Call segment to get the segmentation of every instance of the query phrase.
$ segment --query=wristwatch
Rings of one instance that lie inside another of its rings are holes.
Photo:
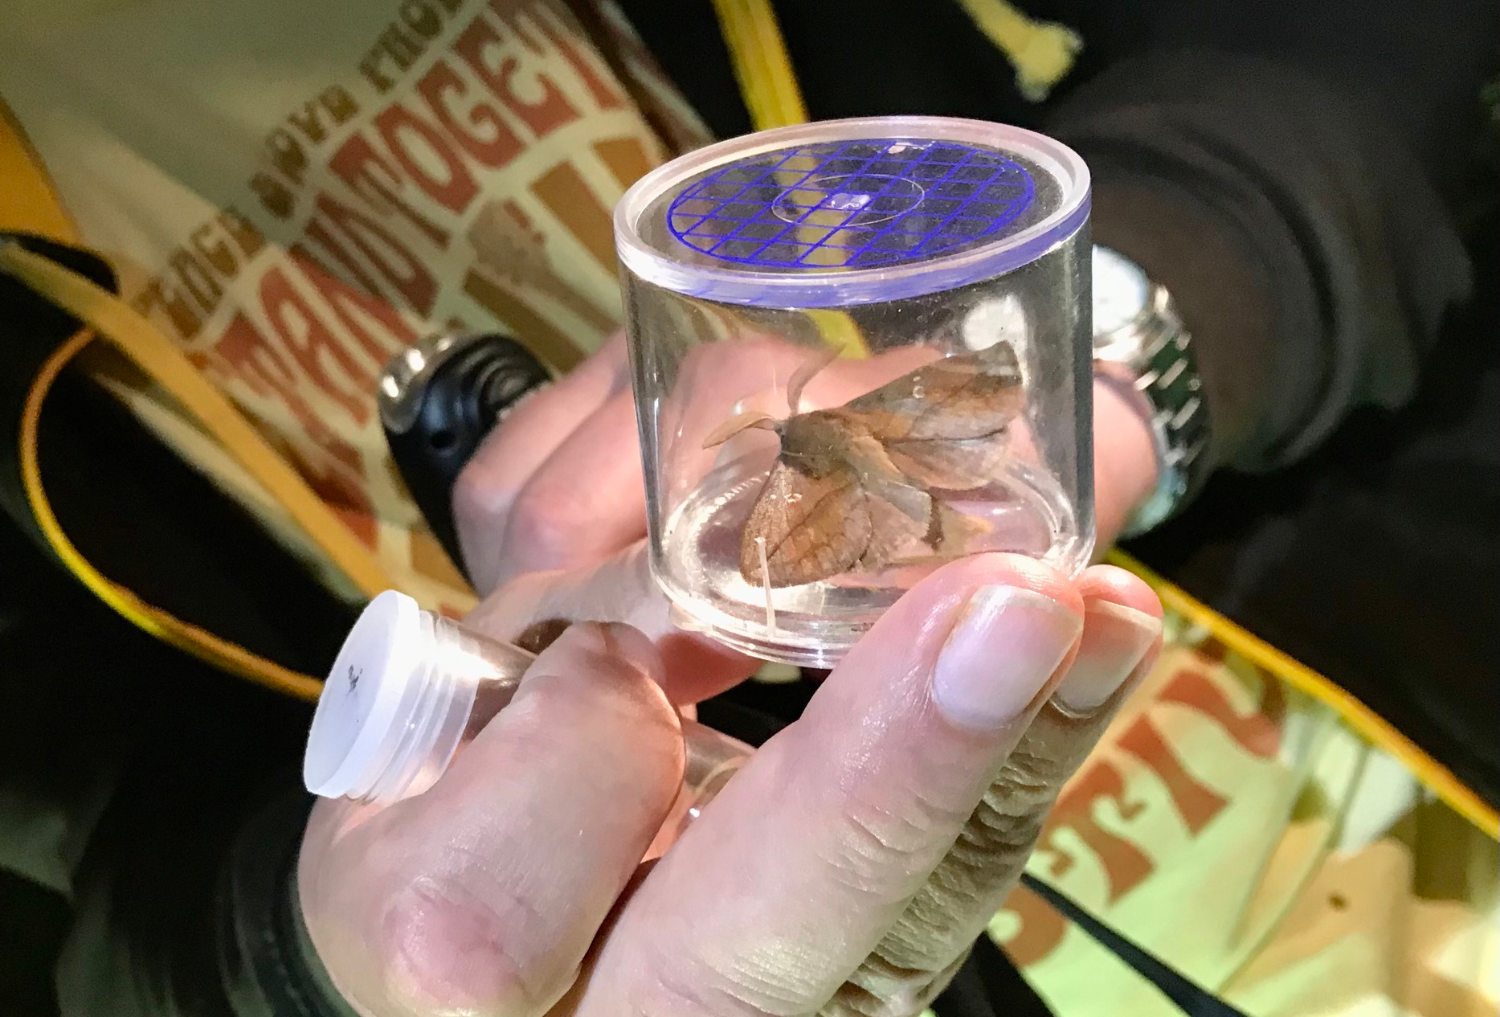
[[[1166,288],[1150,279],[1142,268],[1110,247],[1093,247],[1093,286],[1094,356],[1096,376],[1125,390],[1151,425],[1160,475],[1155,491],[1134,511],[1121,536],[1128,538],[1149,531],[1173,515],[1204,478],[1210,461],[1206,453],[1210,436],[1209,415],[1193,353],[1191,339]]]

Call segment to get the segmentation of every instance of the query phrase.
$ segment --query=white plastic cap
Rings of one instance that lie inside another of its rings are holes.
[[[407,595],[388,590],[372,600],[352,628],[332,667],[315,711],[304,760],[303,779],[308,791],[323,797],[389,801],[424,791],[444,770],[456,750],[474,700],[474,687],[433,664],[438,658],[437,634],[432,618]]]

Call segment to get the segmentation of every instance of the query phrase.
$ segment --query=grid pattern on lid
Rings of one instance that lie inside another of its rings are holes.
[[[690,185],[669,204],[666,223],[676,240],[714,259],[762,268],[872,268],[931,258],[991,239],[1029,207],[1035,196],[1035,184],[1026,169],[997,151],[958,143],[910,139],[870,139],[797,146],[730,163]]]

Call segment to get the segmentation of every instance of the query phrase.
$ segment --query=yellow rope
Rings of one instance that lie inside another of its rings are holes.
[[[329,559],[364,593],[372,597],[393,586],[372,553],[300,476],[175,346],[131,306],[87,278],[12,242],[0,246],[0,268],[113,343],[184,406],[282,505]]]
[[[808,115],[774,13],[768,0],[714,0],[714,6],[731,58],[733,69],[751,118],[753,129],[757,131],[806,122]]]
[[[128,589],[104,577],[70,541],[53,512],[42,482],[37,439],[44,398],[63,367],[94,338],[88,331],[81,331],[49,355],[33,381],[24,405],[19,438],[20,463],[24,490],[32,513],[53,550],[76,577],[111,608],[144,631],[203,660],[279,692],[308,701],[316,701],[323,683],[314,677],[292,671],[144,602]]]

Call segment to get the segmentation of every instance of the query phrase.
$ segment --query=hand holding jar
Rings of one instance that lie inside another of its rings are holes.
[[[645,565],[640,483],[627,385],[615,350],[527,401],[478,454],[459,489],[460,522],[483,518],[512,548],[496,560],[523,561],[463,625],[474,633],[543,650],[515,687],[508,705],[475,733],[429,790],[388,805],[321,800],[303,847],[299,880],[304,916],[319,953],[341,991],[372,1016],[467,1012],[519,1016],[608,1014],[918,1013],[942,988],[1017,878],[1055,795],[1158,651],[1161,608],[1143,583],[1112,567],[1092,567],[1075,579],[1020,555],[981,554],[942,566],[902,596],[830,673],[801,718],[759,749],[659,859],[686,774],[681,711],[745,678],[758,663],[674,627]]]

